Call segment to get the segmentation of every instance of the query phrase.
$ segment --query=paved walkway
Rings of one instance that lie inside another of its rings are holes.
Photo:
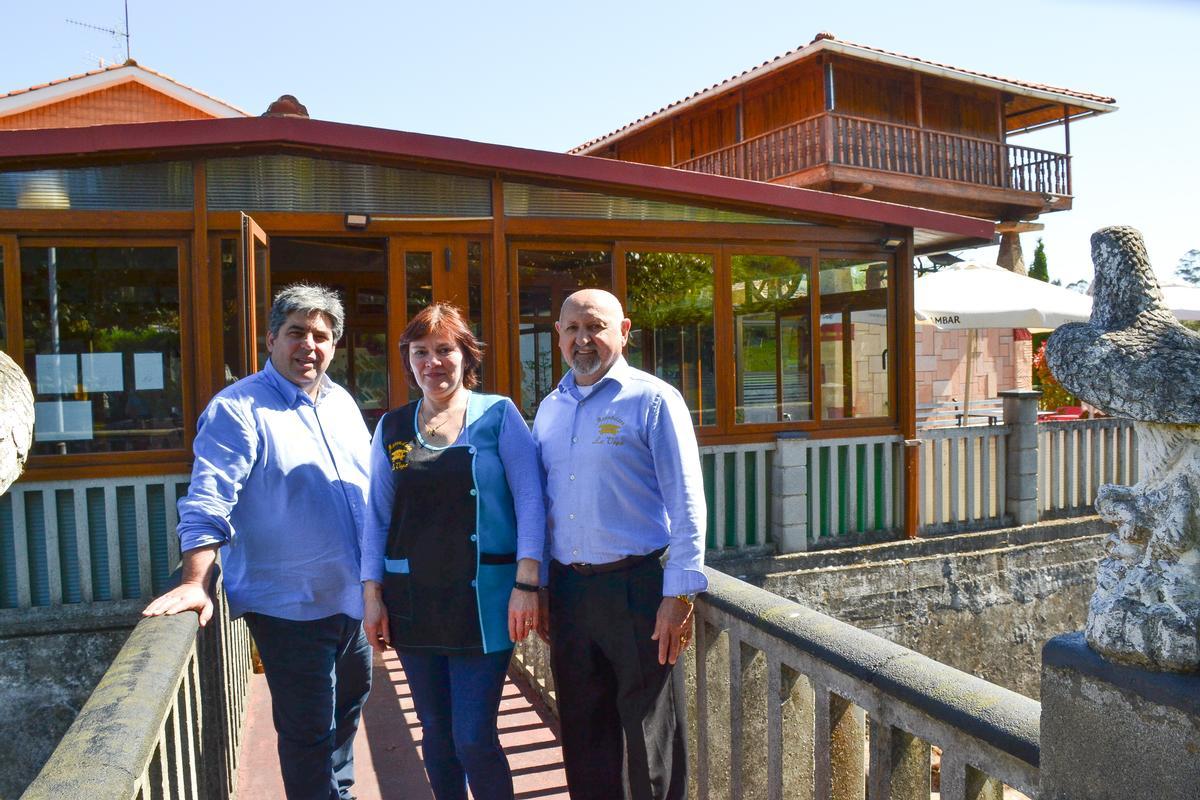
[[[374,656],[373,687],[355,743],[356,784],[354,792],[360,800],[434,800],[421,762],[421,730],[413,706],[406,678],[393,650],[382,657]],[[512,765],[516,800],[555,800],[568,798],[555,719],[510,680],[505,685],[499,719],[500,739]],[[263,675],[254,675],[250,684],[249,703],[239,773],[238,800],[282,800],[283,794],[276,752],[276,738],[271,719],[270,698]]]

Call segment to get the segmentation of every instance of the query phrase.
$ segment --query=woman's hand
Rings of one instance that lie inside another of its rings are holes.
[[[510,595],[508,610],[508,624],[510,640],[514,642],[522,642],[530,632],[534,631],[539,622],[539,592],[514,588]],[[538,568],[539,562],[533,559],[520,559],[516,579],[520,583],[536,586],[538,582]]]
[[[364,632],[370,645],[374,651],[381,654],[391,645],[387,610],[382,600],[382,585],[374,581],[363,581],[364,612],[363,623]]]

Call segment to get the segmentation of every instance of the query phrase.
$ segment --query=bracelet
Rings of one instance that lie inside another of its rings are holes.
[[[685,603],[690,607],[694,605],[694,594],[678,594],[680,595],[675,595],[675,599]]]
[[[515,581],[514,584],[514,588],[521,591],[535,593],[539,592],[540,588],[538,585],[531,584]]]

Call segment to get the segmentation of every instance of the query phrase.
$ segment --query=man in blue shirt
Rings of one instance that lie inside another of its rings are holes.
[[[360,539],[366,507],[370,438],[354,399],[325,375],[345,323],[338,295],[326,288],[296,284],[279,291],[270,310],[267,341],[270,360],[262,370],[224,389],[211,401],[199,420],[189,494],[179,502],[183,578],[180,586],[153,601],[143,613],[150,616],[196,610],[204,626],[214,611],[207,589],[219,549],[231,617],[244,616],[260,653],[271,695],[283,781],[288,800],[335,800],[348,797],[353,780],[353,739],[370,686],[370,649],[362,630],[362,597],[359,579]]]
[[[686,795],[686,730],[680,681],[672,680],[673,666],[691,639],[693,595],[708,588],[703,563],[706,513],[699,454],[689,411],[679,391],[657,377],[629,366],[621,355],[631,326],[615,296],[601,290],[583,290],[566,298],[557,325],[561,353],[572,369],[538,408],[533,430],[545,474],[549,555],[549,611],[539,628],[549,640],[559,706],[564,759],[570,793],[574,800],[623,798],[623,765],[633,800],[682,800]]]

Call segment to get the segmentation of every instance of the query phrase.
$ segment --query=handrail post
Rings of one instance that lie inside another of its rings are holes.
[[[1025,525],[1037,522],[1038,447],[1037,424],[1037,403],[1042,393],[1037,390],[1006,390],[999,393],[1004,403],[1004,421],[1009,428],[1006,458],[1006,486],[1005,509],[1015,525]]]

